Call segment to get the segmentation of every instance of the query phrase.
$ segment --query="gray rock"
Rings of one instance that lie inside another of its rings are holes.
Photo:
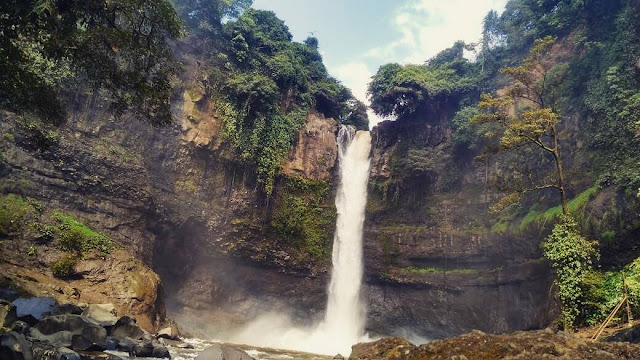
[[[196,360],[255,360],[245,352],[239,349],[234,348],[227,345],[221,344],[216,344],[206,349],[200,354],[196,358]]]
[[[77,305],[68,303],[67,304],[63,304],[58,306],[58,310],[57,314],[67,314],[80,315],[84,312],[83,308]]]
[[[345,359],[341,354],[337,354],[337,355],[333,357],[333,360],[345,360]]]
[[[140,357],[168,358],[171,358],[170,354],[167,348],[163,345],[157,342],[145,340],[143,342],[137,343],[129,353],[131,356]]]
[[[115,306],[112,304],[91,304],[83,311],[82,315],[91,319],[97,322],[102,326],[112,326],[116,324],[117,320]]]
[[[173,340],[179,340],[179,338],[175,332],[171,327],[167,327],[163,329],[162,329],[158,332],[156,336],[157,338],[161,338]]]
[[[15,332],[8,332],[0,335],[0,359],[5,360],[33,360],[33,356],[30,344],[23,335]]]
[[[17,320],[17,315],[16,306],[13,304],[3,300],[0,300],[0,327],[8,327]]]
[[[110,331],[110,335],[117,338],[125,338],[127,337],[136,340],[142,339],[145,333],[136,323],[136,319],[128,316],[123,316],[118,320]]]
[[[10,330],[24,335],[29,333],[30,326],[26,323],[22,321],[18,320],[14,322],[10,325]]]
[[[74,350],[85,351],[94,351],[106,349],[106,341],[107,331],[103,328],[93,321],[85,317],[77,315],[57,315],[45,318],[41,321],[31,330],[30,335],[35,338],[42,341],[47,341],[61,347],[69,347]]]
[[[81,356],[77,353],[70,349],[66,348],[61,348],[59,349],[58,350],[58,355],[56,360],[82,360]]]
[[[37,320],[41,320],[44,316],[54,315],[58,313],[58,303],[53,297],[34,297],[32,298],[19,298],[13,301],[13,303],[16,307],[18,317],[21,318],[31,316]],[[31,321],[22,320],[28,323]]]

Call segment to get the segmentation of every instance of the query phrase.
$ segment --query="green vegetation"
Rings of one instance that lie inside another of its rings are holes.
[[[320,261],[328,261],[330,255],[336,216],[336,212],[330,198],[330,183],[323,181],[314,181],[296,177],[286,177],[276,193],[276,204],[269,227],[270,237],[281,240],[301,250],[305,255]]]
[[[57,230],[59,248],[64,251],[73,252],[79,255],[96,250],[104,256],[114,250],[119,246],[112,240],[106,236],[93,230],[80,221],[69,215],[58,212],[54,212],[51,218],[59,224]]]
[[[94,87],[107,90],[115,111],[119,113],[130,109],[136,115],[158,124],[170,122],[169,98],[171,90],[170,79],[177,71],[168,41],[179,36],[182,24],[168,0],[130,0],[118,1],[90,0],[70,3],[46,0],[31,0],[26,1],[5,1],[0,4],[0,91],[0,107],[17,112],[32,111],[42,118],[55,123],[63,121],[65,111],[60,94],[64,93],[69,85],[88,84]]]
[[[559,205],[549,209],[544,212],[540,212],[534,209],[531,209],[514,229],[516,233],[522,233],[534,225],[538,227],[543,227],[548,224],[550,225],[562,215],[562,207]],[[569,213],[578,218],[583,217],[585,208],[590,199],[592,199],[598,191],[599,187],[595,185],[581,193],[567,203]]]
[[[75,266],[78,264],[79,258],[77,254],[65,254],[64,256],[53,264],[51,268],[52,272],[55,277],[64,279],[68,277],[73,274]]]
[[[24,229],[27,223],[33,215],[34,211],[33,207],[26,202],[22,197],[12,194],[1,196],[0,201],[0,237],[5,237],[15,233],[17,233]]]
[[[45,151],[58,144],[60,138],[58,133],[54,130],[52,126],[44,124],[39,118],[33,115],[23,115],[18,117],[16,124],[18,131],[21,136],[20,141],[23,145],[36,150]]]
[[[582,285],[588,273],[591,269],[594,260],[598,258],[597,243],[588,241],[580,235],[576,221],[571,216],[563,215],[553,228],[552,232],[541,245],[545,257],[549,260],[556,275],[555,283],[558,287],[558,292],[562,307],[562,316],[565,329],[572,329],[581,310],[581,300],[584,295]]]

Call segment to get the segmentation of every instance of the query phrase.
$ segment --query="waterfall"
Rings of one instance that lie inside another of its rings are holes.
[[[364,335],[365,310],[360,298],[363,269],[362,248],[363,229],[370,162],[369,156],[371,140],[370,133],[365,131],[356,132],[353,127],[343,126],[339,130],[338,139],[340,174],[340,183],[335,202],[338,214],[333,245],[332,264],[332,275],[328,292],[328,300],[324,323],[325,331],[330,334],[332,343],[341,344],[341,348],[349,348]]]
[[[362,249],[363,229],[370,162],[369,156],[371,143],[370,133],[366,131],[357,131],[351,126],[341,126],[337,137],[340,172],[340,183],[335,202],[338,213],[333,245],[332,260],[332,275],[328,290],[328,300],[324,319],[313,327],[301,327],[294,325],[289,317],[280,313],[268,313],[258,318],[228,340],[235,343],[242,343],[260,346],[305,351],[320,354],[334,355],[340,353],[348,357],[352,345],[370,339],[364,334],[365,318],[365,307],[360,298],[363,269]]]

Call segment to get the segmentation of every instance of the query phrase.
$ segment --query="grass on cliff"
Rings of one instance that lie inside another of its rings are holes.
[[[108,237],[90,228],[86,225],[72,216],[55,211],[51,218],[59,224],[57,228],[58,241],[58,245],[61,250],[69,252],[74,252],[80,255],[95,250],[104,255],[108,254],[119,247],[115,242]]]
[[[24,229],[28,220],[32,217],[35,212],[33,206],[26,201],[20,196],[13,194],[8,194],[0,198],[0,237],[6,237],[14,233],[19,232]]]
[[[505,216],[492,226],[491,232],[499,234],[509,233],[514,234],[521,234],[529,230],[533,227],[540,228],[544,228],[547,226],[552,226],[557,218],[562,214],[562,207],[559,205],[548,209],[544,212],[538,211],[536,207],[532,207],[529,211],[518,223],[514,223],[515,216],[513,214]],[[594,185],[581,193],[567,203],[570,213],[575,217],[579,219],[584,218],[584,211],[589,201],[597,194],[599,187]]]
[[[464,268],[448,268],[426,267],[415,267],[411,266],[404,269],[405,271],[410,273],[427,274],[474,274],[478,271],[474,269]]]

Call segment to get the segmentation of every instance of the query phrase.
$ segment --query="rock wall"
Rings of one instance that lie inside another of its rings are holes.
[[[547,264],[540,260],[539,237],[524,237],[513,238],[491,231],[492,220],[487,208],[501,195],[487,185],[499,168],[474,160],[466,154],[455,154],[450,144],[450,132],[446,111],[425,113],[403,121],[383,122],[373,130],[372,168],[365,234],[365,261],[371,330],[387,333],[402,333],[403,329],[410,329],[427,338],[440,338],[476,329],[498,333],[522,329],[540,328],[550,324],[556,307],[551,288],[551,275]]]

